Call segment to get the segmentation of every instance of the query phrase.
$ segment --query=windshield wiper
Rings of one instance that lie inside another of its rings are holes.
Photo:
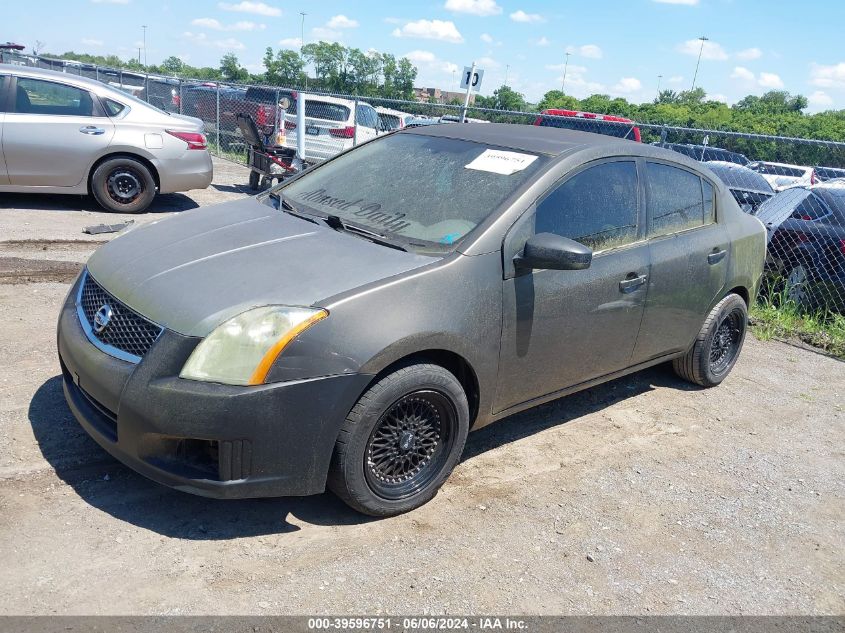
[[[314,216],[300,212],[286,199],[276,192],[272,192],[267,195],[270,199],[276,202],[276,208],[282,210],[290,215],[310,222],[318,225],[318,219]]]
[[[384,235],[356,225],[345,223],[338,215],[329,215],[321,217],[327,226],[336,230],[341,230],[357,234],[375,243],[406,252],[409,250],[401,245],[391,240]]]

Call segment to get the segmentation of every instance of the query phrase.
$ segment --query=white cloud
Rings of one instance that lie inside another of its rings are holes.
[[[642,86],[641,82],[639,79],[632,77],[625,77],[620,79],[618,83],[613,86],[612,90],[615,92],[626,94],[635,92],[641,90]]]
[[[92,3],[97,4],[115,4],[124,5],[129,4],[129,0],[91,0]]]
[[[89,46],[100,47],[104,45],[103,40],[88,38],[83,38],[81,41],[82,44]]]
[[[736,58],[745,61],[749,61],[753,60],[758,59],[762,56],[762,51],[758,48],[749,48],[737,52],[735,55]]]
[[[342,14],[334,16],[327,22],[326,26],[331,29],[344,29],[355,28],[359,26],[358,20],[351,19]]]
[[[601,59],[603,56],[603,51],[599,46],[592,44],[586,44],[588,45],[576,46],[569,46],[566,48],[566,52],[586,58],[597,59]]]
[[[816,107],[823,108],[833,105],[833,99],[828,94],[823,91],[815,91],[807,97],[809,105]]]
[[[813,64],[811,68],[810,83],[814,86],[824,88],[845,89],[845,62],[841,62],[833,65],[825,65]]]
[[[418,68],[418,77],[415,84],[420,86],[441,87],[447,87],[451,90],[458,90],[457,80],[460,69],[456,64],[439,58],[432,52],[424,50],[413,50],[403,55]]]
[[[301,38],[295,37],[297,38],[285,38],[279,41],[279,45],[287,48],[298,49],[302,47],[302,42]]]
[[[488,43],[488,44],[493,43],[494,39],[490,34],[486,33],[482,33],[480,37],[480,38],[483,42]]]
[[[698,4],[700,0],[652,0],[655,2],[663,4],[682,5],[690,6],[694,6]]]
[[[476,60],[477,66],[486,70],[489,69],[496,69],[501,67],[500,63],[491,57],[486,56],[480,58]]]
[[[724,103],[729,103],[726,95],[719,93],[713,94],[707,94],[707,99],[711,101],[716,101]]]
[[[510,14],[510,19],[515,22],[524,23],[540,23],[545,22],[545,18],[539,14],[529,14],[522,10],[518,10],[515,12]]]
[[[243,0],[237,4],[233,4],[222,2],[218,3],[218,7],[223,10],[230,11],[248,13],[270,17],[279,17],[283,14],[280,8],[270,6],[262,2],[256,2],[248,0]]]
[[[243,50],[247,47],[241,42],[234,38],[229,38],[213,40],[209,39],[205,33],[195,33],[188,31],[183,33],[183,39],[200,46],[209,46],[227,50]]]
[[[543,35],[540,39],[535,42],[536,46],[544,47],[550,45],[550,41],[544,36]]]
[[[421,19],[416,21],[409,22],[400,28],[395,29],[391,34],[395,37],[404,37],[439,40],[454,43],[462,43],[464,39],[452,21],[430,20]]]
[[[212,18],[198,18],[191,21],[192,25],[219,31],[253,31],[266,29],[266,25],[248,21],[240,21],[226,26],[216,19]]]
[[[310,30],[312,35],[315,40],[333,42],[340,40],[344,34],[340,31],[325,27],[315,27]]]
[[[755,74],[745,67],[738,66],[734,68],[730,78],[745,81],[755,81]]]
[[[758,83],[761,87],[772,89],[780,89],[784,88],[784,83],[780,77],[777,74],[765,72],[761,72],[759,76]]]
[[[447,10],[458,13],[463,13],[481,16],[487,16],[498,15],[502,13],[502,8],[493,0],[446,0],[444,7]]]
[[[730,57],[720,44],[710,41],[705,41],[702,49],[702,42],[696,38],[692,40],[688,40],[676,47],[677,51],[683,54],[698,57],[700,50],[702,60],[722,61],[726,60]]]

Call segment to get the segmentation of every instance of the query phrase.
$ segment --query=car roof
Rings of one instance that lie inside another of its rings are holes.
[[[571,154],[584,150],[597,150],[605,156],[625,155],[659,159],[683,165],[700,173],[704,171],[699,163],[679,153],[626,139],[622,139],[606,135],[567,129],[519,124],[493,123],[453,123],[446,125],[434,125],[395,132],[401,134],[416,134],[457,139],[550,156],[559,156]]]
[[[782,167],[786,167],[807,170],[814,169],[811,167],[794,164],[781,163],[768,161],[757,160],[759,161],[753,161],[752,164],[761,164]]]
[[[727,187],[731,189],[737,189],[745,191],[753,191],[770,195],[774,193],[769,181],[764,178],[763,175],[744,166],[738,164],[725,161],[706,161],[705,165],[722,180]]]

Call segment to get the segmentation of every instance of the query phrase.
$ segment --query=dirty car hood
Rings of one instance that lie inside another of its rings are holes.
[[[271,304],[306,306],[317,305],[322,300],[369,283],[390,277],[432,262],[433,258],[397,250],[294,217],[250,198],[185,212],[132,230],[98,249],[89,260],[88,271],[107,291],[142,315],[171,330],[190,336],[204,336],[225,320],[252,307]]]

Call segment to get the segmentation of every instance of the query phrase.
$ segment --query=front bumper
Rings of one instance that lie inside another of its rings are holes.
[[[181,490],[209,497],[234,498],[317,494],[323,492],[333,449],[341,424],[372,376],[358,374],[334,376],[251,387],[240,387],[179,379],[177,374],[199,340],[165,331],[138,365],[111,357],[94,346],[83,332],[75,308],[76,291],[72,291],[61,312],[58,330],[58,345],[66,400],[74,416],[95,441],[119,461],[156,482]]]

